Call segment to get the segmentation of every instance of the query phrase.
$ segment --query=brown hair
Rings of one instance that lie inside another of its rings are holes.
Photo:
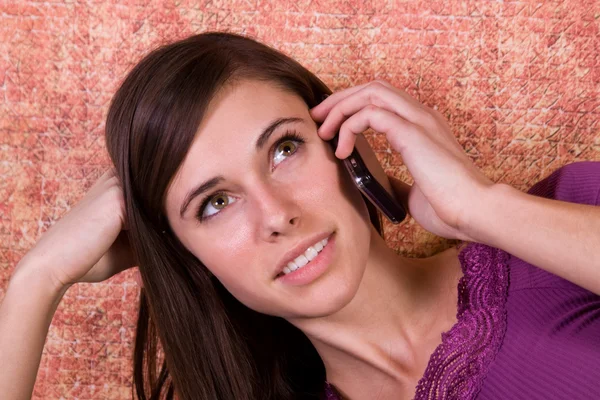
[[[301,331],[283,319],[258,313],[239,303],[210,273],[204,265],[183,246],[169,228],[164,211],[164,201],[169,184],[186,156],[210,101],[221,88],[240,79],[251,79],[273,83],[301,97],[309,108],[315,107],[330,90],[320,79],[289,57],[248,37],[224,32],[207,32],[158,48],[142,59],[128,75],[112,100],[106,123],[107,148],[122,183],[129,226],[129,239],[138,263],[144,286],[141,290],[133,363],[134,393],[141,399],[173,398],[175,391],[180,399],[221,399],[226,400],[322,398],[325,377],[324,365],[313,345]],[[371,221],[381,234],[381,228],[378,214],[367,200]]]

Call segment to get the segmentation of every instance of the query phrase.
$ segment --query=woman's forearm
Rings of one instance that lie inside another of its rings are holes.
[[[600,294],[600,207],[548,199],[526,194],[508,185],[498,184],[491,189],[486,200],[481,202],[482,207],[474,213],[467,228],[468,233],[474,240],[503,250],[529,263],[570,281],[595,293]]]
[[[18,400],[31,398],[47,334],[54,314],[67,288],[55,288],[46,280],[38,274],[28,272],[24,265],[20,265],[21,270],[14,274],[10,281],[5,295],[0,307],[0,357],[3,367],[0,371],[0,391],[2,398]]]

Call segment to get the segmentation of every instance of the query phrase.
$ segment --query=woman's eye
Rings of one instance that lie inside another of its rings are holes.
[[[298,147],[295,141],[289,140],[285,140],[287,141],[282,142],[276,147],[274,155],[274,164],[277,165],[286,158],[291,155],[295,153]]]
[[[234,198],[224,193],[218,193],[210,198],[206,204],[202,211],[202,218],[209,217],[217,213],[229,205],[235,202]]]

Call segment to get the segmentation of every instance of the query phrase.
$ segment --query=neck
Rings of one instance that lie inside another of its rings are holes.
[[[413,380],[415,376],[421,376],[431,353],[441,340],[440,334],[449,329],[455,322],[458,280],[461,274],[455,248],[426,259],[407,258],[397,255],[373,229],[368,261],[360,286],[352,300],[335,314],[320,318],[290,321],[305,333],[319,353],[325,364],[328,380],[339,386],[341,382],[353,382],[357,376],[381,377],[399,382]]]

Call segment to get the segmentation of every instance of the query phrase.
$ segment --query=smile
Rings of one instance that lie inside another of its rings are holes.
[[[287,264],[283,269],[283,274],[288,274],[297,270],[307,265],[321,252],[328,242],[328,237],[322,240],[307,248],[304,253],[297,257],[292,261]]]
[[[278,283],[291,286],[301,286],[309,284],[323,275],[329,268],[335,260],[336,236],[335,232],[317,234],[311,238],[299,243],[283,257],[278,267],[279,273],[275,278]]]

